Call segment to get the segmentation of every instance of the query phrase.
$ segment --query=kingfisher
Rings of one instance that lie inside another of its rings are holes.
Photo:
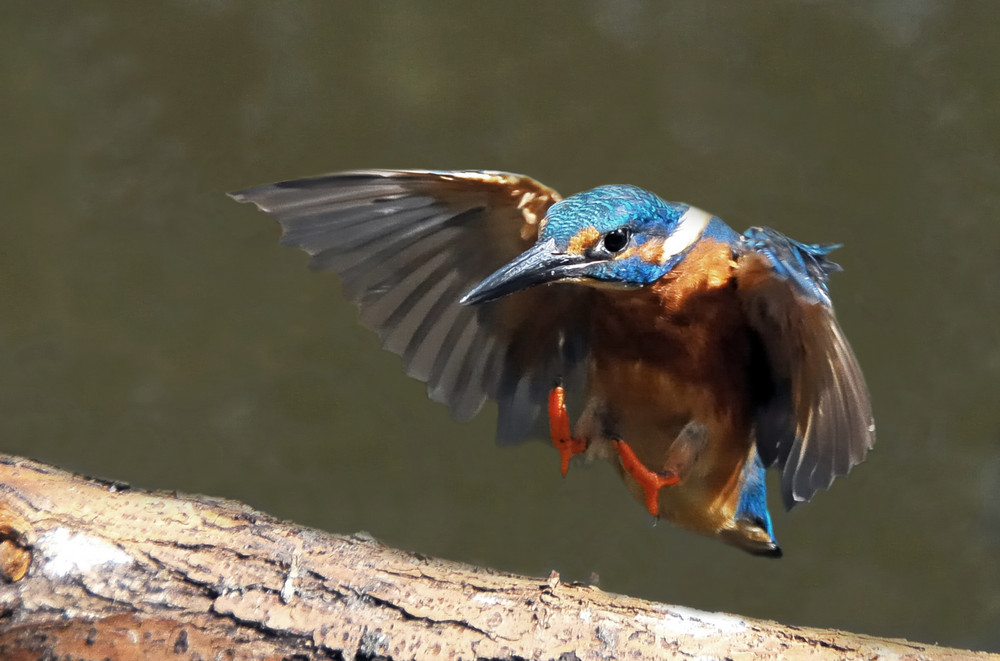
[[[275,217],[283,227],[282,242],[308,252],[311,267],[339,273],[346,296],[359,305],[361,321],[379,334],[383,347],[401,356],[407,373],[427,384],[430,398],[446,404],[456,419],[470,420],[489,398],[498,404],[497,441],[503,445],[547,435],[559,453],[564,477],[573,458],[608,460],[651,516],[763,556],[781,556],[767,502],[765,470],[777,469],[785,508],[807,500],[862,461],[874,442],[875,430],[869,395],[860,367],[834,314],[826,280],[841,268],[826,256],[839,245],[800,243],[770,228],[754,227],[740,235],[713,214],[630,185],[605,185],[567,197],[527,176],[497,171],[371,170],[346,172],[257,186],[230,195]],[[579,405],[578,416],[571,427],[569,409]]]

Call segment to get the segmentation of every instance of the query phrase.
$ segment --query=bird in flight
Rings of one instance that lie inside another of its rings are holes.
[[[408,375],[427,383],[430,398],[446,404],[455,418],[467,421],[491,398],[499,407],[497,437],[501,444],[524,440],[546,418],[564,476],[574,455],[606,459],[614,465],[631,493],[655,517],[761,555],[781,556],[767,504],[765,470],[780,470],[781,495],[786,509],[806,500],[860,463],[874,443],[873,415],[863,375],[833,311],[826,279],[840,268],[826,256],[837,245],[801,243],[768,228],[756,227],[739,234],[714,215],[630,185],[604,185],[566,198],[527,176],[495,171],[370,170],[339,173],[253,187],[231,195],[275,217],[283,227],[282,243],[306,250],[312,267],[339,273],[346,295],[360,307],[361,321],[378,333],[385,348],[401,356]],[[579,401],[575,425],[567,410]]]

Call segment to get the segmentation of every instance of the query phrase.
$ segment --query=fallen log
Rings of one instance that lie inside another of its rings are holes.
[[[334,535],[280,521],[231,500],[132,489],[124,484],[81,477],[29,460],[0,454],[0,659],[378,659],[595,659],[688,656],[735,659],[1000,659],[993,655],[705,612],[606,593],[592,586],[562,583],[556,573],[542,580],[436,559],[390,548],[365,535]]]

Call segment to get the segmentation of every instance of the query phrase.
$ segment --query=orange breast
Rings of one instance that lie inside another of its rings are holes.
[[[742,312],[732,277],[733,264],[728,246],[712,241],[701,241],[670,274],[650,287],[628,291],[601,291],[601,308],[595,318],[588,412],[581,420],[580,433],[592,439],[615,436],[629,443],[646,466],[654,470],[665,470],[671,461],[671,444],[686,424],[693,421],[705,425],[708,439],[679,485],[660,490],[661,516],[689,529],[711,534],[733,519],[740,473],[751,443],[751,375],[756,348]],[[625,479],[636,496],[642,493],[626,473]]]

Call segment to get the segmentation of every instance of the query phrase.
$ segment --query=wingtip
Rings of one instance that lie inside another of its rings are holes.
[[[782,501],[786,511],[791,511],[796,505],[810,501],[810,497],[804,497],[797,492],[795,486],[789,482],[787,484],[783,474],[782,479]]]
[[[253,203],[259,205],[259,204],[253,197],[253,193],[261,187],[251,187],[235,191],[227,192],[226,195],[237,202],[244,203]]]
[[[225,195],[239,203],[245,203],[253,204],[259,210],[265,213],[269,213],[272,209],[261,201],[263,196],[257,195],[263,188],[270,188],[269,185],[262,186],[252,187],[236,191],[228,192]]]

